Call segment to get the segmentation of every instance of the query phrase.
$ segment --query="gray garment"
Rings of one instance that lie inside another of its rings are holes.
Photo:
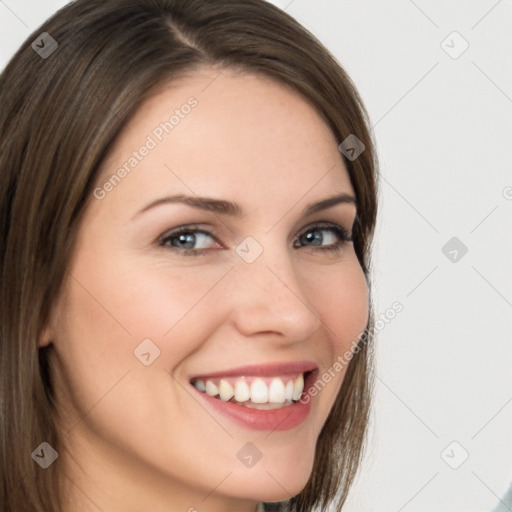
[[[506,493],[495,508],[491,511],[494,512],[512,512],[512,484],[511,484],[508,489]]]

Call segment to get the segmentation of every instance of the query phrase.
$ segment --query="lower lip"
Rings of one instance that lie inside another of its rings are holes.
[[[311,407],[312,396],[307,394],[314,379],[314,373],[308,375],[305,382],[302,400],[307,396],[306,403],[298,401],[289,406],[276,409],[267,410],[253,409],[230,402],[225,402],[217,398],[212,397],[205,393],[199,391],[193,386],[194,390],[214,409],[246,428],[262,431],[282,431],[289,430],[299,425],[305,421],[309,414]]]

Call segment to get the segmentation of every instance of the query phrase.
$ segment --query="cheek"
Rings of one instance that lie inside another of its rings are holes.
[[[68,286],[60,301],[55,343],[58,356],[54,368],[59,381],[57,400],[69,426],[80,425],[72,434],[78,436],[81,429],[89,429],[108,441],[114,447],[130,446],[131,451],[147,461],[160,461],[163,468],[162,451],[177,459],[190,457],[191,440],[186,438],[192,426],[183,421],[183,412],[205,414],[171,377],[174,368],[198,349],[223,320],[222,306],[215,288],[230,268],[219,265],[200,273],[192,268],[171,269],[166,264],[123,261],[103,254],[88,258],[84,252],[79,264],[71,267]],[[146,338],[152,340],[160,354],[148,367],[134,356],[134,350]],[[160,439],[161,444],[148,446],[147,439]],[[205,430],[215,430],[216,424],[206,422]]]
[[[364,273],[355,257],[352,261],[324,269],[316,275],[316,286],[311,286],[310,291],[311,302],[323,322],[325,335],[328,342],[328,352],[325,359],[325,372],[317,376],[321,382],[316,385],[318,392],[328,398],[320,403],[325,410],[318,416],[322,417],[327,414],[333,404],[341,386],[349,363],[360,336],[365,330],[369,317],[369,305],[367,283]]]
[[[85,331],[101,332],[100,338],[108,337],[110,341],[104,347],[116,348],[124,351],[128,348],[132,351],[143,339],[150,338],[163,349],[178,328],[184,323],[195,326],[194,318],[201,316],[206,322],[208,318],[204,316],[204,305],[210,293],[230,269],[229,265],[213,265],[198,272],[194,266],[171,266],[165,257],[146,259],[136,255],[125,255],[118,252],[115,259],[108,249],[101,253],[85,254],[80,259],[80,263],[73,268],[71,273],[83,286],[75,287],[73,294],[74,301],[71,310],[79,311]],[[194,348],[188,341],[183,343],[190,351]]]
[[[133,352],[144,340],[151,339],[160,355],[150,369],[170,369],[198,348],[208,331],[215,329],[216,315],[205,315],[204,305],[208,303],[209,292],[229,269],[219,266],[200,273],[191,268],[170,268],[165,262],[136,260],[96,248],[96,252],[82,251],[79,260],[70,267],[70,276],[58,307],[59,315],[55,328],[59,358],[72,386],[79,397],[86,397],[84,407],[91,402],[129,369],[145,368]]]
[[[222,302],[218,301],[218,289],[231,267],[227,265],[214,265],[200,269],[196,267],[174,267],[164,260],[139,263],[116,278],[124,287],[125,304],[122,314],[135,339],[151,338],[159,347],[168,363],[167,368],[174,366],[201,346],[205,339],[214,331],[224,318]]]
[[[199,273],[195,268],[171,268],[166,261],[147,261],[99,252],[93,255],[84,250],[77,265],[71,267],[69,285],[61,300],[60,315],[55,331],[57,335],[56,348],[58,355],[55,371],[61,383],[58,400],[70,423],[75,424],[86,415],[91,429],[109,430],[113,442],[117,438],[131,439],[135,446],[137,437],[148,433],[147,418],[162,416],[162,411],[168,412],[167,425],[179,422],[179,407],[169,409],[168,403],[180,403],[183,398],[179,386],[171,384],[171,376],[175,368],[200,348],[223,320],[222,306],[216,288],[230,268],[219,264]],[[139,421],[143,422],[135,428],[126,431],[127,425],[134,425]],[[94,406],[94,415],[87,414]]]
[[[312,308],[321,319],[325,344],[319,346],[317,354],[322,364],[322,368],[311,388],[311,394],[314,398],[313,405],[317,433],[322,428],[341,388],[354,348],[367,325],[369,304],[367,282],[363,271],[355,255],[335,264],[314,268],[309,267],[308,272],[304,271],[301,276],[304,291]]]
[[[366,278],[356,258],[355,260],[350,262],[324,269],[315,276],[315,284],[310,286],[310,292],[311,302],[324,324],[326,332],[330,339],[334,357],[346,351],[364,330],[368,321],[368,312],[369,304]]]

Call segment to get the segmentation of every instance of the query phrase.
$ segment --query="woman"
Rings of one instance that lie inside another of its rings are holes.
[[[1,291],[2,511],[162,510],[309,510],[342,507],[361,458],[369,412],[372,318],[369,251],[376,218],[376,162],[364,108],[352,83],[328,51],[291,17],[262,0],[77,0],[61,10],[26,41],[1,75],[0,153]]]

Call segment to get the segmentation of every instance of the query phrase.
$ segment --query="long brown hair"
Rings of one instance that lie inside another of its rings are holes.
[[[262,0],[78,0],[67,5],[33,33],[13,57],[0,77],[0,266],[0,508],[5,512],[35,511],[52,512],[62,509],[58,461],[44,470],[32,460],[31,454],[44,440],[59,451],[59,435],[55,420],[51,373],[47,357],[51,346],[39,350],[37,344],[64,280],[81,217],[91,198],[98,168],[126,122],[157,85],[184,76],[203,66],[265,74],[291,87],[311,103],[323,117],[340,143],[353,133],[366,147],[357,158],[344,158],[356,197],[358,212],[354,233],[354,247],[369,284],[371,240],[376,222],[377,200],[377,164],[366,112],[353,83],[332,55],[305,29],[285,12]],[[310,511],[316,507],[340,510],[361,460],[370,407],[372,350],[373,307],[370,300],[370,320],[350,363],[338,397],[317,441],[313,472],[302,493],[280,504],[267,505],[268,510]],[[45,58],[30,44],[45,31],[59,44]]]

